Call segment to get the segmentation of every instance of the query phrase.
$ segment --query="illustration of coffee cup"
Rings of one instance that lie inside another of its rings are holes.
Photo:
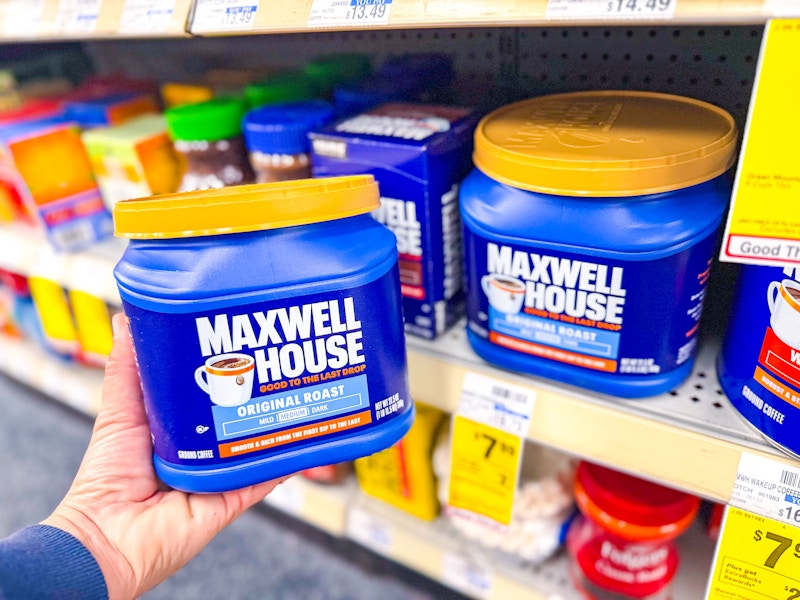
[[[800,283],[788,279],[778,282],[772,282],[768,288],[767,297],[771,315],[770,324],[773,330],[779,339],[793,348],[800,349]]]
[[[481,286],[488,299],[490,305],[495,309],[504,313],[517,313],[521,310],[525,295],[526,288],[524,283],[515,278],[503,275],[495,274],[490,274],[485,276],[481,280]]]
[[[195,370],[195,379],[197,384],[210,398],[213,403],[220,406],[233,407],[244,404],[251,399],[255,365],[253,357],[245,354],[233,353],[215,355],[207,359],[204,364]]]

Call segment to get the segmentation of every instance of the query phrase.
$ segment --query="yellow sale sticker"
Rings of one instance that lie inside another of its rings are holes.
[[[732,507],[728,507],[719,540],[710,582],[708,587],[707,600],[752,600],[756,598],[767,600],[800,600],[800,528]]]
[[[460,509],[486,518],[502,525],[510,525],[521,458],[523,441],[520,437],[497,428],[477,422],[458,414],[454,418],[452,444],[451,471],[449,486],[449,508]]]
[[[797,201],[800,194],[800,154],[797,148],[800,138],[800,119],[796,118],[797,100],[800,96],[800,79],[796,76],[797,60],[800,55],[800,19],[778,19],[769,22],[765,31],[737,176],[721,254],[721,260],[751,264],[774,265],[800,262],[800,212]]]

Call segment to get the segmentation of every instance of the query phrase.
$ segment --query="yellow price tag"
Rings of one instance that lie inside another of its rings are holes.
[[[757,598],[768,600],[800,600],[800,528],[767,518],[733,507],[728,507],[717,550],[706,600],[750,600]]]
[[[520,437],[456,414],[453,426],[451,470],[449,486],[449,504],[452,508],[465,510],[488,518],[504,525],[510,524],[522,453],[523,441]]]
[[[750,264],[774,265],[800,262],[800,212],[797,208],[797,199],[800,194],[800,164],[797,147],[800,137],[800,120],[794,117],[800,92],[800,80],[797,76],[797,59],[800,54],[800,19],[771,20],[766,28],[735,187],[732,207],[729,215],[721,259]]]

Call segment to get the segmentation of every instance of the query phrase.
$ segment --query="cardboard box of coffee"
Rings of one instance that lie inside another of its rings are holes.
[[[381,207],[372,214],[396,234],[398,245],[406,333],[430,339],[435,338],[456,322],[463,314],[461,227],[457,202],[459,181],[470,171],[473,133],[479,115],[471,109],[465,108],[394,103],[387,104],[339,122],[311,134],[313,171],[315,178],[359,174],[372,174],[380,185]]]

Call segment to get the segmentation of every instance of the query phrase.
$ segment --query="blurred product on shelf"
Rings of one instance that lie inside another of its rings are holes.
[[[5,69],[0,69],[0,111],[6,111],[15,109],[21,104],[22,100],[13,71]]]
[[[309,480],[327,485],[341,485],[345,483],[353,471],[353,464],[350,462],[346,462],[329,465],[324,465],[301,471],[302,476]]]
[[[67,100],[64,105],[64,113],[66,118],[75,122],[85,131],[97,127],[121,124],[137,116],[158,112],[158,106],[153,96],[147,94],[125,93],[116,93],[106,96],[77,100]]]
[[[243,132],[251,164],[256,174],[256,183],[264,183],[308,178],[312,177],[308,132],[326,126],[334,117],[333,105],[321,100],[307,100],[294,102],[269,105],[249,111],[244,117]]]
[[[477,119],[476,113],[467,108],[405,104],[388,104],[312,133],[312,169],[316,178],[362,173],[373,174],[380,184],[381,208],[372,215],[395,233],[399,255],[406,332],[430,339],[442,333],[463,315],[461,227],[459,220],[457,201],[459,183],[471,166],[472,135]]]
[[[249,162],[242,134],[242,119],[245,112],[245,105],[241,100],[233,98],[217,98],[206,102],[176,107],[168,110],[165,114],[169,134],[174,143],[174,148],[185,160],[186,165],[178,190],[182,192],[201,190],[251,183],[256,179]]]
[[[59,117],[5,124],[0,129],[0,179],[5,193],[0,194],[6,207],[2,212],[23,210],[15,215],[23,220],[32,220],[44,230],[53,246],[58,250],[68,251],[82,249],[109,235],[113,228],[111,215],[104,204],[80,136],[80,131],[74,124]]]
[[[739,413],[771,443],[795,458],[800,457],[800,267],[778,267],[746,265],[741,268],[727,330],[718,364],[719,379],[723,390]]]
[[[731,180],[727,173],[735,158],[737,132],[733,117],[716,106],[689,98],[648,92],[608,91],[561,94],[534,98],[498,109],[483,119],[475,132],[475,170],[463,181],[460,200],[464,232],[469,342],[481,357],[501,367],[545,377],[615,396],[639,398],[669,391],[688,377],[694,362],[697,333],[719,226],[730,196]]]
[[[84,291],[74,290],[68,290],[68,298],[74,320],[80,350],[76,358],[80,362],[92,366],[104,366],[112,347],[113,339],[111,324],[111,317],[115,312],[104,300]]]
[[[303,69],[306,76],[314,82],[318,94],[322,97],[330,97],[333,89],[336,85],[359,80],[368,77],[371,71],[371,56],[364,53],[349,52],[332,54],[319,57],[306,64]]]
[[[167,131],[166,121],[162,115],[153,114],[137,117],[121,125],[108,127],[99,127],[83,133],[82,138],[105,203],[111,210],[117,201],[173,192],[177,189],[180,173],[180,167]]]
[[[166,83],[161,86],[161,97],[165,108],[167,109],[188,104],[195,104],[210,100],[215,96],[213,91],[209,86],[177,83]]]
[[[148,79],[134,79],[120,73],[100,75],[95,74],[83,79],[77,87],[71,93],[64,97],[64,101],[83,101],[108,97],[121,94],[128,94],[136,96],[145,95],[152,99],[157,98],[159,93],[158,83],[154,80]]]
[[[301,180],[120,201],[114,208],[116,234],[131,239],[114,272],[135,347],[153,440],[155,469],[164,483],[184,491],[211,492],[238,488],[318,466],[347,461],[385,449],[401,438],[414,421],[414,404],[409,397],[395,237],[368,214],[379,206],[378,186],[370,175],[319,180]]]
[[[525,443],[520,471],[518,488],[515,495],[510,524],[505,529],[499,525],[491,526],[477,518],[471,518],[462,511],[453,511],[448,508],[450,484],[451,454],[451,442],[449,433],[446,429],[436,448],[433,458],[434,469],[439,479],[438,496],[444,508],[444,514],[456,529],[467,538],[478,542],[483,546],[511,554],[524,560],[537,563],[545,560],[554,554],[562,545],[567,529],[575,511],[571,487],[576,462],[564,453],[530,442]]]
[[[0,285],[4,298],[4,305],[8,310],[5,316],[4,333],[16,336],[21,336],[31,340],[43,347],[45,346],[45,340],[38,314],[32,298],[29,284],[27,278],[23,275],[0,269]]]
[[[52,99],[32,99],[24,101],[15,107],[0,111],[0,126],[4,126],[24,121],[47,119],[62,116],[63,114],[63,106],[62,102]]]
[[[378,76],[390,81],[401,82],[408,80],[416,82],[419,86],[419,93],[424,95],[422,99],[428,102],[445,102],[450,100],[449,96],[450,88],[455,76],[455,72],[451,58],[445,53],[411,53],[388,58],[381,66],[378,71]]]
[[[679,566],[679,557],[674,541],[692,523],[700,504],[699,498],[583,461],[578,467],[574,487],[576,501],[582,514],[572,524],[567,535],[567,548],[572,560],[571,573],[575,585],[587,600],[669,600],[670,586]]]
[[[384,104],[391,102],[413,101],[418,99],[421,88],[420,82],[410,77],[400,80],[394,80],[381,76],[368,77],[370,78],[345,83],[336,87],[332,92],[337,113],[341,117],[348,117],[365,112]]]
[[[80,344],[76,327],[70,307],[67,293],[60,284],[47,278],[35,276],[28,279],[30,290],[43,332],[46,348],[63,357],[72,358],[79,356]]]
[[[417,402],[417,416],[410,430],[403,439],[391,447],[378,453],[355,461],[355,471],[361,489],[367,494],[396,507],[418,518],[430,521],[438,516],[440,508],[436,490],[436,481],[432,463],[432,456],[435,443],[441,427],[446,423],[446,414],[440,410]]]
[[[244,95],[248,108],[252,109],[267,105],[289,102],[314,99],[319,96],[314,82],[301,71],[290,71],[278,73],[248,85],[244,89]]]

